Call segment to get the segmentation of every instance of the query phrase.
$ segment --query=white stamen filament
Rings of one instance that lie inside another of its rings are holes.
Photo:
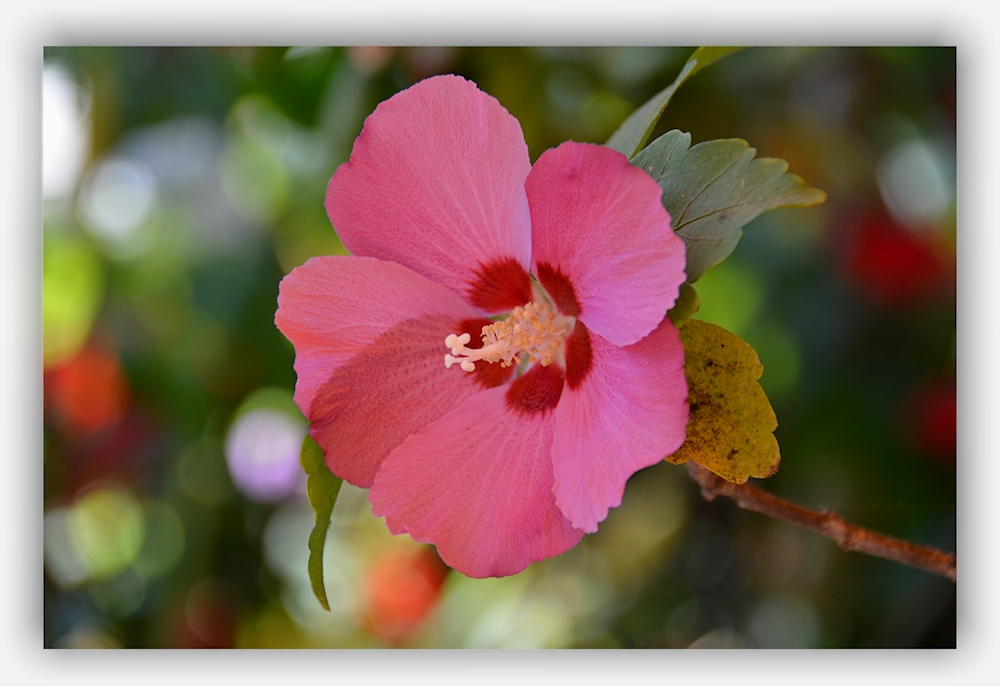
[[[530,363],[538,361],[545,367],[553,363],[566,335],[570,329],[569,319],[556,316],[547,303],[531,302],[524,306],[515,308],[507,319],[484,327],[482,331],[483,348],[471,349],[465,346],[471,341],[470,333],[450,334],[445,340],[445,345],[452,351],[444,357],[446,369],[458,362],[465,372],[475,371],[475,362],[481,359],[491,363],[500,362],[501,366],[510,367],[519,356],[526,354]]]

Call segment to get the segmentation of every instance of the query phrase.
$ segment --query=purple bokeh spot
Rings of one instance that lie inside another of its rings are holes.
[[[226,462],[233,482],[240,491],[253,500],[275,502],[304,492],[305,475],[300,466],[300,450],[306,431],[305,424],[275,409],[261,408],[249,412],[238,418],[231,426],[225,444]]]

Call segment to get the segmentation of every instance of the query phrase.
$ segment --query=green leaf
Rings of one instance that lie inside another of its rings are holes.
[[[324,583],[323,564],[323,553],[333,510],[343,481],[331,473],[326,465],[322,449],[308,434],[303,441],[300,457],[301,465],[308,476],[307,485],[307,494],[310,503],[316,513],[316,523],[309,537],[308,546],[310,553],[308,561],[308,572],[313,592],[323,608],[330,611]]]
[[[663,189],[662,200],[671,217],[672,228],[684,240],[687,251],[686,281],[693,283],[707,270],[724,259],[734,250],[742,235],[742,227],[765,211],[786,206],[809,206],[822,203],[827,197],[823,191],[806,186],[800,177],[787,172],[788,164],[784,160],[769,158],[754,159],[757,151],[742,139],[713,140],[690,146],[691,134],[673,130],[657,139],[635,157],[631,162],[648,172]]]
[[[772,432],[777,428],[777,420],[769,401],[758,381],[764,370],[755,351],[738,337],[716,325],[692,319],[679,332],[685,351],[685,374],[688,384],[690,413],[685,442],[678,451],[665,459],[676,464],[692,460],[730,482],[743,484],[750,477],[762,478],[776,474],[780,461],[778,443]]]
[[[667,314],[673,324],[676,328],[680,328],[697,313],[700,307],[700,297],[694,287],[687,283],[681,284],[678,297],[673,307]]]
[[[605,145],[621,152],[630,158],[645,145],[660,117],[677,89],[689,78],[711,64],[729,54],[744,49],[740,47],[699,47],[692,54],[672,84],[654,96],[627,118],[608,140]]]

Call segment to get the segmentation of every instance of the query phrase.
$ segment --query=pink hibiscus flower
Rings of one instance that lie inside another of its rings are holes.
[[[532,167],[519,123],[493,98],[462,78],[449,75],[429,78],[381,103],[366,121],[348,162],[340,166],[329,184],[325,205],[332,223],[353,257],[317,257],[292,271],[281,283],[276,325],[295,346],[296,399],[333,474],[369,491],[375,516],[384,516],[390,531],[435,544],[445,563],[471,577],[505,576],[572,547],[620,504],[627,478],[676,450],[683,443],[688,413],[682,349],[677,331],[665,316],[685,278],[684,243],[672,232],[657,183],[619,153],[606,147],[568,142],[545,152]]]

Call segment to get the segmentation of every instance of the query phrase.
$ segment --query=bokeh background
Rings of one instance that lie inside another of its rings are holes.
[[[311,514],[297,457],[306,422],[291,401],[293,349],[272,324],[279,280],[312,255],[346,254],[322,208],[326,184],[377,103],[428,75],[453,72],[474,80],[520,119],[532,159],[566,139],[601,143],[635,107],[673,80],[692,48],[51,48],[45,50],[43,78],[45,645],[52,647],[954,647],[956,587],[949,581],[890,562],[841,551],[830,541],[720,501],[705,503],[683,468],[664,463],[633,476],[621,507],[576,548],[507,579],[473,580],[445,568],[432,548],[390,534],[371,513],[364,491],[344,484],[324,554],[330,613],[313,598],[306,571]],[[753,48],[728,57],[681,87],[653,135],[678,127],[699,141],[738,136],[830,195],[823,207],[772,211],[751,223],[734,255],[700,279],[701,317],[733,331],[756,348],[766,370],[761,380],[776,410],[783,461],[778,474],[758,485],[806,506],[832,509],[856,523],[922,543],[955,550],[955,239],[955,49],[946,48]]]

